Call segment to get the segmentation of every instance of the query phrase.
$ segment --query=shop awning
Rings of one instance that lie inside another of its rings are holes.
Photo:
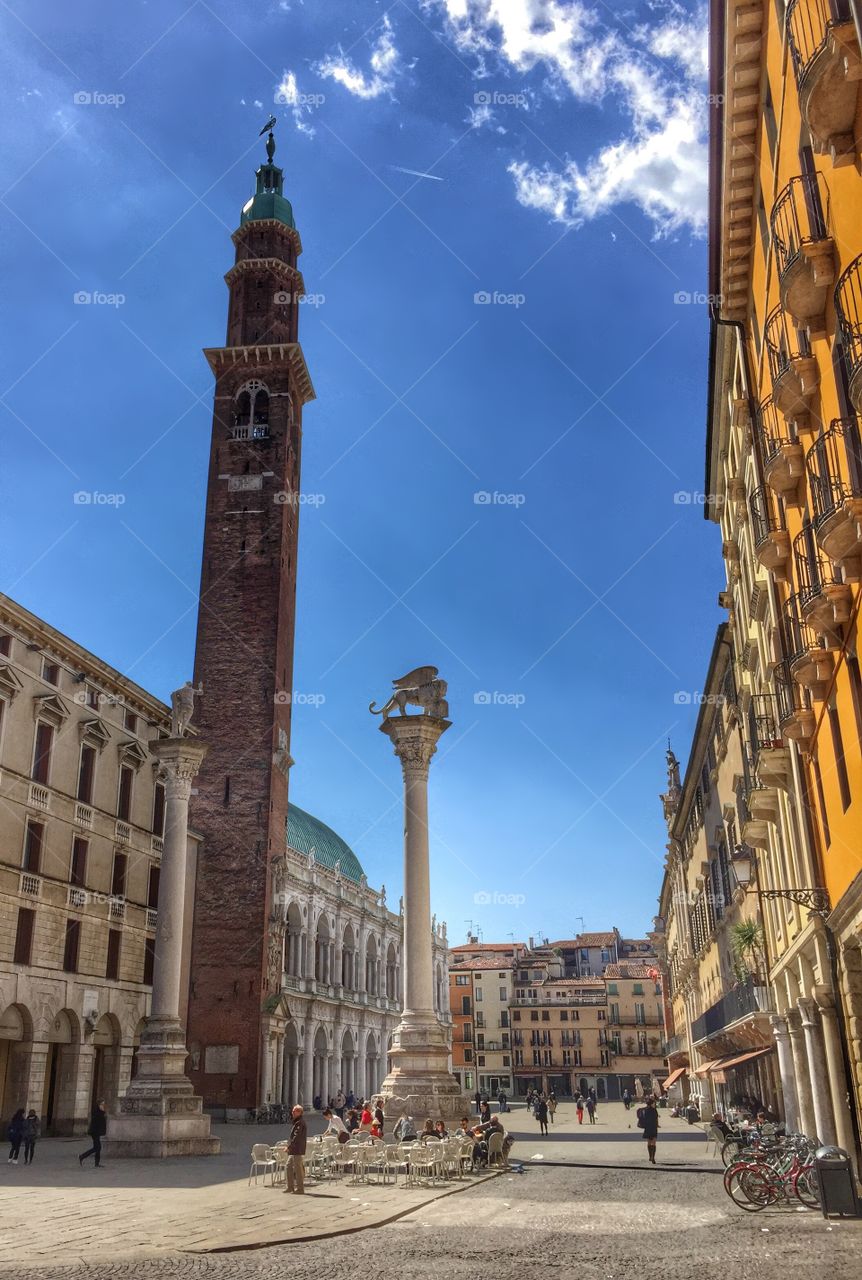
[[[680,1067],[673,1070],[662,1083],[663,1090],[667,1090],[669,1088],[685,1074],[687,1069],[686,1067]]]
[[[720,1064],[722,1070],[731,1068],[773,1052],[772,1046],[749,1051],[739,1055],[721,1060]]]

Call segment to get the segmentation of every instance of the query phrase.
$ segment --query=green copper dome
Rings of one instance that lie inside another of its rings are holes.
[[[276,122],[274,116],[262,132],[269,130],[266,146],[267,160],[256,172],[256,193],[242,208],[240,226],[252,221],[275,219],[291,228],[295,228],[292,206],[283,194],[283,170],[274,164],[275,141],[272,128]]]
[[[249,222],[270,219],[276,219],[291,228],[296,228],[291,203],[277,191],[257,192],[242,208],[240,225],[244,225]]]
[[[358,883],[364,874],[362,866],[354,853],[344,840],[319,819],[308,814],[293,803],[289,803],[286,835],[288,847],[306,856],[313,851],[315,861],[331,870],[335,869],[336,863],[340,863],[340,871],[346,878]]]

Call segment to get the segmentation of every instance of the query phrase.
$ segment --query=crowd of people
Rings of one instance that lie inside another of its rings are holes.
[[[488,1165],[489,1141],[494,1133],[503,1134],[502,1151],[504,1164],[508,1162],[508,1154],[515,1139],[503,1128],[498,1115],[491,1115],[488,1099],[478,1094],[477,1101],[478,1120],[474,1122],[469,1116],[461,1116],[457,1129],[449,1130],[443,1120],[425,1120],[421,1130],[417,1130],[413,1117],[406,1115],[400,1117],[393,1126],[391,1138],[403,1144],[447,1139],[453,1136],[473,1140],[473,1165],[477,1169]],[[372,1138],[385,1138],[385,1120],[381,1098],[361,1100],[339,1093],[321,1112],[327,1123],[324,1135],[335,1135],[341,1143],[347,1142],[355,1132],[368,1132]],[[501,1112],[509,1111],[505,1094],[497,1097]]]

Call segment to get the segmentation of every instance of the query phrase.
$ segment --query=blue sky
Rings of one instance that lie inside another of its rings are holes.
[[[201,349],[224,341],[230,238],[264,152],[256,134],[272,109],[278,117],[278,154],[303,240],[307,290],[300,335],[319,398],[305,412],[293,751],[292,799],[330,823],[355,847],[372,882],[400,894],[400,771],[367,708],[404,670],[432,662],[449,681],[452,724],[432,768],[433,905],[457,941],[471,920],[487,940],[609,927],[642,934],[654,913],[666,838],[659,803],[667,734],[683,758],[698,709],[684,698],[701,689],[723,584],[717,531],[702,519],[706,353],[704,12],[696,6],[649,4],[624,11],[566,0],[336,0],[242,5],[224,0],[2,6],[4,109],[2,227],[4,343],[0,357],[4,479],[2,589],[162,697],[191,674],[212,382]],[[76,504],[76,492],[120,497]]]

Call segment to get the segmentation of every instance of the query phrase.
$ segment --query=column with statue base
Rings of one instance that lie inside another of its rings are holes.
[[[440,737],[450,726],[445,682],[437,678],[437,668],[423,667],[394,682],[395,692],[381,710],[384,719],[379,729],[388,736],[402,765],[404,785],[404,900],[403,953],[404,1004],[400,1023],[393,1034],[390,1071],[380,1089],[387,1116],[408,1114],[416,1119],[455,1120],[469,1113],[469,1101],[449,1068],[449,1032],[435,1014],[430,895],[428,811],[428,778],[430,763]],[[405,714],[407,704],[422,707],[422,715]],[[390,717],[389,711],[397,706],[402,714]]]
[[[110,1156],[155,1157],[219,1154],[221,1141],[210,1134],[210,1119],[185,1072],[187,1052],[184,1027],[179,1017],[183,951],[189,798],[193,781],[207,752],[207,746],[183,735],[190,719],[193,694],[189,685],[174,696],[173,736],[150,744],[165,773],[165,828],[160,875],[151,1013],[141,1034],[137,1060],[138,1072],[119,1104],[119,1113],[109,1117],[104,1150]]]

